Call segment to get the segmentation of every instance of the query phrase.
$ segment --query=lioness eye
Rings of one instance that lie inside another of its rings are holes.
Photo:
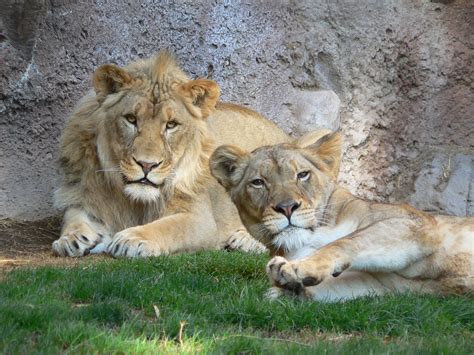
[[[251,185],[256,188],[262,188],[260,187],[264,186],[264,181],[261,179],[255,179],[251,181]]]
[[[170,130],[171,129],[175,128],[178,124],[176,121],[170,121],[166,123],[166,129]]]
[[[124,115],[125,119],[130,123],[134,125],[136,125],[137,121],[137,119],[135,115],[133,114],[128,114]]]
[[[308,171],[304,171],[297,174],[297,176],[298,180],[303,181],[304,181],[308,180],[310,176],[310,172]]]

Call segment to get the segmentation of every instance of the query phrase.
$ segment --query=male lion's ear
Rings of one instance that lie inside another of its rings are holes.
[[[243,163],[243,159],[249,154],[237,147],[227,145],[218,147],[210,157],[210,167],[211,173],[224,188],[228,190],[238,182],[241,177],[240,175],[239,166]]]
[[[201,116],[205,118],[214,110],[218,100],[220,96],[220,89],[217,83],[211,80],[205,79],[197,79],[185,83],[181,85],[180,89],[182,94],[187,98],[189,98],[192,104],[193,105],[201,110]]]
[[[95,72],[93,76],[93,85],[97,96],[97,100],[101,103],[105,99],[107,95],[114,93],[120,90],[126,84],[130,83],[131,79],[130,75],[126,71],[115,65],[107,64],[99,67]]]
[[[342,153],[342,135],[338,132],[334,132],[325,135],[318,139],[312,144],[307,146],[303,149],[309,152],[311,156],[315,157],[324,164],[323,169],[330,175],[335,179],[337,178],[339,171],[340,162]]]

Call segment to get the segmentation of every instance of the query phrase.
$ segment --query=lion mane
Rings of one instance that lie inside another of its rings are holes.
[[[244,148],[254,148],[262,143],[283,142],[289,139],[278,127],[255,112],[236,105],[219,103],[220,88],[214,81],[206,79],[190,80],[168,53],[161,53],[155,57],[135,62],[123,68],[111,64],[103,65],[96,70],[92,80],[94,89],[79,102],[65,128],[60,142],[59,167],[62,179],[55,196],[55,206],[66,211],[61,237],[53,243],[53,251],[60,256],[81,256],[93,250],[106,250],[116,256],[144,256],[220,247],[237,232],[247,249],[262,248],[245,232],[230,201],[210,176],[208,164],[209,158],[217,143],[239,144]]]

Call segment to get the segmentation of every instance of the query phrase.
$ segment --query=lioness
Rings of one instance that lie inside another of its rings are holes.
[[[217,144],[230,143],[249,150],[261,145],[288,141],[289,137],[275,125],[251,110],[232,104],[219,103],[220,89],[215,81],[203,79],[190,80],[169,55],[164,53],[152,58],[135,62],[123,68],[113,65],[103,65],[96,70],[93,76],[94,91],[81,100],[64,130],[60,145],[60,169],[64,178],[55,196],[56,206],[66,210],[60,238],[53,243],[53,251],[60,256],[80,256],[105,249],[114,256],[141,257],[223,247],[262,250],[263,246],[248,235],[241,223],[234,206],[221,187],[210,177],[208,159]]]
[[[267,265],[266,271],[274,286],[268,296],[277,297],[285,292],[317,300],[332,301],[376,294],[406,291],[444,294],[470,291],[474,290],[474,218],[461,218],[427,214],[407,205],[394,205],[365,201],[354,196],[336,184],[341,152],[341,138],[339,133],[331,133],[320,138],[313,134],[309,134],[293,144],[282,144],[259,148],[249,153],[237,147],[227,146],[219,147],[213,154],[210,161],[212,173],[228,191],[240,214],[242,221],[252,235],[265,244],[274,256]]]

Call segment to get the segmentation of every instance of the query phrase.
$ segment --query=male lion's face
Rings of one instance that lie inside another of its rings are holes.
[[[146,202],[158,200],[164,186],[172,186],[175,181],[179,179],[180,169],[190,169],[189,165],[195,162],[186,162],[185,156],[200,148],[202,134],[205,130],[205,119],[211,106],[216,105],[219,89],[213,81],[203,79],[184,82],[167,78],[166,83],[163,83],[114,66],[105,66],[98,69],[95,75],[94,80],[98,97],[102,94],[103,85],[107,91],[100,106],[105,115],[102,133],[98,139],[103,141],[98,144],[100,161],[104,168],[118,171],[121,175],[125,194],[133,199]]]
[[[204,122],[191,116],[184,106],[171,99],[157,105],[149,95],[131,90],[124,95],[121,101],[107,112],[107,124],[114,127],[114,144],[110,147],[114,152],[114,156],[118,158],[118,166],[123,177],[125,193],[132,198],[143,201],[154,200],[159,196],[161,188],[167,179],[172,179],[177,166],[181,159],[187,145],[193,146],[194,142],[199,140],[200,127]]]
[[[324,223],[324,207],[334,187],[334,181],[338,169],[340,150],[340,137],[338,133],[325,136],[309,146],[301,147],[296,144],[292,145],[284,144],[259,148],[251,153],[245,153],[234,147],[224,146],[217,149],[211,158],[211,171],[218,180],[229,192],[231,197],[238,209],[242,220],[253,236],[265,241],[269,241],[275,236],[287,228],[291,227],[302,228],[312,228]]]

